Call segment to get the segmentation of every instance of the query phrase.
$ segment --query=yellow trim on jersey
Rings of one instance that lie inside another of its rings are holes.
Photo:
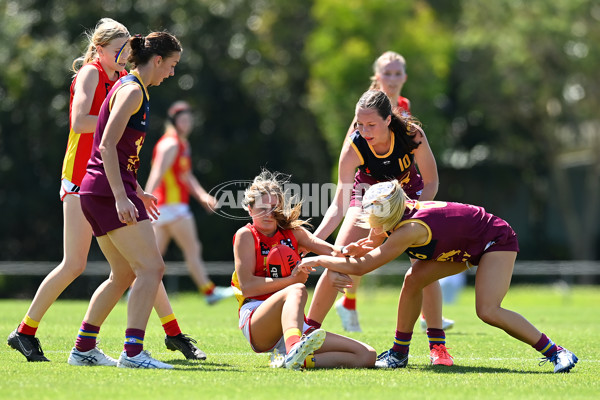
[[[360,165],[364,165],[365,163],[363,158],[360,152],[354,142],[350,139],[350,144],[355,151],[360,160]]]
[[[112,110],[114,99],[118,91],[122,89],[124,87],[128,85],[136,85],[142,87],[141,85],[140,85],[136,82],[126,82],[118,87],[113,93],[110,99],[109,100],[109,111],[113,111]],[[131,115],[135,115],[140,109],[143,103],[143,96],[139,104],[136,109],[135,109]]]
[[[390,131],[391,135],[391,142],[389,151],[386,154],[382,155],[378,155],[374,149],[368,141],[367,144],[375,157],[380,158],[385,158],[391,155],[394,149],[395,141],[395,137],[394,133]]]
[[[174,173],[171,167],[164,175],[163,178],[165,189],[166,198],[165,196],[165,204],[180,203],[181,199],[179,185],[177,181]]]
[[[236,271],[234,271],[232,275],[232,279],[231,280],[233,284],[232,286],[234,295],[238,301],[238,309],[242,307],[246,298],[243,295],[240,286]]]
[[[140,82],[148,100],[150,99],[149,94],[147,90],[146,86],[143,81],[141,77],[137,71],[133,70],[130,73],[134,75]]]
[[[67,147],[68,145],[63,163],[62,174],[61,179],[67,179],[72,182],[73,176],[75,164],[75,160],[77,152],[79,145],[79,141],[81,136],[75,132],[72,128],[69,133]]]
[[[426,223],[421,220],[417,219],[410,219],[402,221],[401,221],[393,228],[392,232],[396,231],[396,230],[405,225],[411,223],[416,223],[421,225],[427,230],[428,234],[427,240],[424,243],[416,245],[412,245],[409,247],[421,247],[426,245],[430,243],[432,238],[432,233],[431,229]]]
[[[109,101],[109,111],[112,111],[113,103],[116,93],[122,88],[130,84],[135,84],[139,86],[145,93],[147,99],[149,100],[149,95],[146,87],[140,75],[135,71],[129,72],[136,77],[140,81],[141,85],[136,82],[127,82],[119,86],[113,93]],[[135,115],[140,109],[143,103],[143,97],[135,110],[131,115]]]

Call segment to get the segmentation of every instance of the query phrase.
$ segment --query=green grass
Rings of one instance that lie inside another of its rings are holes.
[[[88,301],[58,301],[47,314],[37,332],[50,363],[27,363],[22,355],[6,346],[0,346],[0,399],[108,398],[173,399],[290,399],[297,398],[344,399],[477,398],[493,399],[550,398],[597,398],[600,393],[600,362],[598,345],[600,290],[596,287],[573,287],[569,291],[547,286],[514,286],[508,294],[503,306],[521,313],[558,343],[567,347],[578,355],[580,361],[570,374],[553,374],[551,365],[538,366],[539,354],[530,347],[479,321],[474,313],[474,293],[471,287],[464,290],[457,304],[445,306],[444,315],[456,320],[456,327],[447,333],[447,345],[455,359],[454,367],[433,367],[429,365],[426,336],[416,330],[412,342],[409,368],[398,370],[315,370],[300,372],[268,368],[268,355],[254,354],[237,328],[237,310],[235,301],[231,298],[210,308],[197,294],[186,293],[172,296],[172,302],[182,329],[197,339],[209,358],[204,362],[186,362],[180,354],[168,351],[164,346],[162,329],[155,313],[151,318],[145,340],[146,346],[158,359],[175,364],[176,369],[172,371],[71,367],[66,361],[87,306]],[[373,287],[366,284],[359,293],[359,308],[364,333],[351,335],[373,346],[380,352],[390,347],[394,333],[398,289]],[[121,351],[126,318],[126,303],[121,301],[101,329],[101,349],[115,358]],[[18,325],[30,301],[0,300],[0,333],[4,338]],[[342,333],[338,317],[332,312],[325,322],[325,329]]]

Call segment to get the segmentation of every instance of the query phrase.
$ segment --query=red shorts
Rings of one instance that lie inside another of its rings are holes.
[[[104,235],[108,232],[128,225],[120,222],[117,212],[114,197],[100,196],[85,194],[80,194],[81,207],[85,216],[92,228],[94,236],[98,237]],[[146,209],[142,200],[136,194],[127,194],[128,197],[136,207],[139,215],[137,221],[149,219]]]

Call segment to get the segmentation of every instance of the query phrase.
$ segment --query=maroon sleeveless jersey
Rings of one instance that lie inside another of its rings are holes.
[[[96,128],[91,156],[87,166],[87,172],[82,182],[80,194],[89,194],[99,196],[113,197],[113,193],[108,181],[99,147],[111,112],[113,97],[117,90],[124,85],[131,84],[137,84],[142,88],[143,98],[139,108],[130,118],[122,136],[116,146],[121,177],[127,194],[135,194],[137,186],[137,172],[139,165],[139,154],[145,139],[149,109],[149,96],[138,74],[132,73],[120,79],[113,87],[101,107]]]
[[[412,258],[426,260],[431,260],[453,262],[466,262],[477,266],[484,252],[499,251],[519,251],[517,235],[506,221],[485,211],[482,207],[466,204],[450,202],[430,201],[421,202],[414,200],[407,200],[407,208],[401,221],[394,229],[410,222],[416,222],[425,227],[429,233],[427,241],[423,245],[410,247],[405,252]]]

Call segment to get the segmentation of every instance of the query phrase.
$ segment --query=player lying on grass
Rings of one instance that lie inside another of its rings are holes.
[[[374,184],[365,194],[362,205],[363,209],[362,223],[371,229],[370,237],[355,243],[363,246],[363,254],[354,251],[360,257],[343,259],[327,256],[306,257],[297,268],[309,272],[319,265],[344,274],[363,275],[387,263],[405,252],[412,258],[419,259],[406,274],[400,296],[394,346],[377,357],[376,368],[406,368],[413,328],[418,318],[422,300],[422,288],[434,281],[463,271],[472,265],[478,265],[475,284],[477,316],[488,324],[499,328],[515,338],[530,345],[543,354],[545,360],[554,364],[554,372],[569,372],[578,360],[573,353],[557,345],[519,314],[501,307],[502,301],[508,291],[516,257],[519,250],[517,236],[507,222],[487,212],[481,207],[457,203],[433,201],[420,202],[408,199],[397,181]]]
[[[270,251],[278,245],[290,246],[299,262],[298,246],[319,254],[342,256],[341,249],[317,238],[302,227],[308,223],[299,219],[302,204],[290,205],[290,200],[285,198],[283,187],[284,182],[279,174],[263,171],[244,192],[244,206],[252,219],[252,224],[248,224],[237,231],[233,243],[235,267],[232,282],[239,305],[239,327],[255,352],[273,352],[271,366],[293,369],[324,367],[373,367],[377,354],[372,347],[353,339],[316,329],[305,323],[304,310],[308,297],[305,285],[309,273],[292,269],[287,276],[271,277],[266,261]],[[335,287],[342,289],[351,285],[351,278],[342,274],[335,274],[330,278]],[[284,358],[276,356],[285,354]]]

